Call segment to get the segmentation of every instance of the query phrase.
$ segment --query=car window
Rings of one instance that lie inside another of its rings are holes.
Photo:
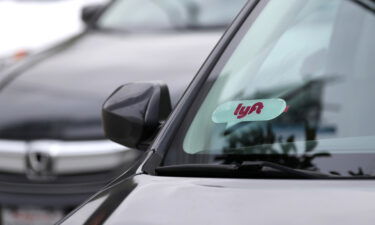
[[[348,171],[366,168],[368,173],[375,172],[373,168],[358,160],[333,168],[333,163],[330,167],[328,161],[339,158],[347,160],[346,156],[357,157],[375,153],[375,126],[373,118],[374,106],[371,101],[375,94],[373,89],[375,65],[372,60],[375,56],[375,47],[372,40],[375,35],[375,20],[373,11],[354,1],[338,0],[312,0],[308,1],[290,0],[281,1],[271,0],[265,6],[252,25],[244,26],[239,33],[241,39],[237,45],[224,54],[208,79],[199,99],[204,99],[193,103],[199,107],[191,110],[181,129],[171,148],[182,150],[173,152],[169,151],[164,163],[173,164],[202,161],[216,161],[232,155],[248,159],[259,159],[270,156],[275,160],[293,167],[317,170],[319,166],[332,172],[340,170]],[[322,159],[320,166],[313,163],[318,158]],[[308,156],[310,161],[304,161]]]
[[[233,0],[230,5],[226,0],[208,0],[204,1],[190,0],[117,0],[110,7],[101,17],[98,22],[98,27],[131,31],[164,30],[169,29],[200,28],[219,27],[228,25],[243,6],[246,0]]]

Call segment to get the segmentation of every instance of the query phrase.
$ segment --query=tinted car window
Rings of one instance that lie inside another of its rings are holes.
[[[375,47],[372,42],[375,32],[375,20],[373,11],[354,1],[335,0],[329,1],[322,0],[300,1],[296,0],[278,1],[274,0],[267,3],[255,21],[251,24],[250,19],[238,34],[239,43],[233,42],[210,75],[203,90],[183,123],[178,136],[171,147],[180,151],[169,151],[164,161],[164,165],[184,163],[228,161],[230,157],[242,160],[253,160],[264,159],[273,160],[292,167],[346,174],[357,170],[363,173],[373,174],[375,169],[368,164],[370,159],[374,155],[375,133],[373,114],[375,108],[370,102],[375,93],[373,89],[375,66],[371,59],[375,58]]]

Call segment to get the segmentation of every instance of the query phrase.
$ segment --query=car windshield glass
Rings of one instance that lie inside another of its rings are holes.
[[[97,23],[100,28],[109,29],[132,31],[165,30],[178,29],[192,29],[209,28],[222,27],[228,25],[243,6],[246,0],[232,0],[229,5],[227,0],[206,0],[202,1],[196,0],[117,0],[106,10]]]
[[[375,92],[373,88],[375,81],[375,47],[374,43],[375,31],[375,20],[372,2],[343,0],[283,0],[271,0],[259,3],[252,14],[244,23],[210,74],[195,101],[190,108],[163,161],[164,165],[195,163],[229,163],[255,160],[270,161],[290,167],[343,175],[375,175],[375,122],[374,117],[375,107],[372,103]]]

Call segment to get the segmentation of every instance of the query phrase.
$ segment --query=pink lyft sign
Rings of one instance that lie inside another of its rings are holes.
[[[277,117],[287,110],[286,102],[282,99],[259,99],[257,100],[251,100],[233,101],[225,103],[217,107],[212,116],[212,121],[216,123],[226,123],[228,127],[232,126],[238,123],[248,121],[266,121],[271,120]]]

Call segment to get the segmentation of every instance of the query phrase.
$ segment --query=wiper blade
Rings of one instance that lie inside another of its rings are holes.
[[[313,179],[320,178],[324,178],[333,177],[330,175],[321,173],[307,170],[295,169],[275,163],[264,161],[256,161],[254,162],[246,162],[242,163],[239,167],[239,170],[246,171],[253,171],[257,170],[261,171],[263,170],[264,172],[270,169],[274,171],[278,171],[280,173],[291,176],[291,177],[296,178],[300,177],[301,178],[308,178]]]
[[[315,179],[330,178],[334,176],[326,174],[311,171],[295,169],[291,168],[281,165],[275,163],[263,161],[255,161],[253,162],[244,162],[240,164],[188,164],[176,165],[160,167],[156,168],[157,175],[166,176],[177,176],[200,177],[223,177],[246,178],[280,178],[303,179]]]

